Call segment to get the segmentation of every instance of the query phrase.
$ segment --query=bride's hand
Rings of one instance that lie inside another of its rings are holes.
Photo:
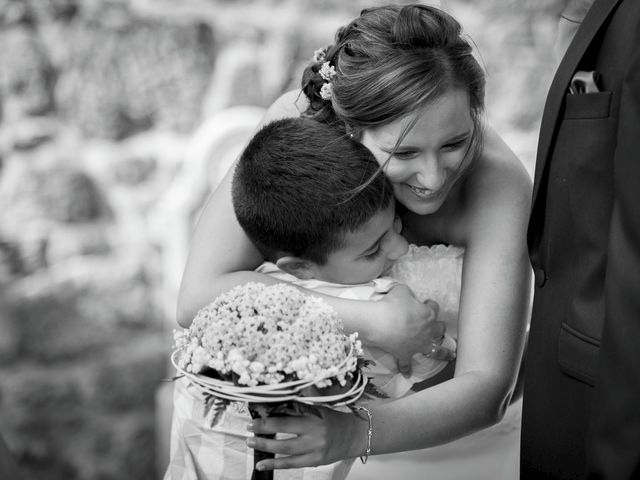
[[[366,449],[368,421],[359,417],[353,413],[344,413],[322,407],[314,407],[313,411],[297,416],[273,417],[254,419],[248,428],[256,434],[268,434],[283,433],[295,435],[291,438],[279,440],[267,439],[258,436],[247,439],[247,445],[256,450],[267,451],[277,454],[276,458],[259,462],[257,466],[260,470],[285,469],[307,467],[329,464],[346,458],[355,457],[364,453]]]
[[[406,285],[397,285],[384,298],[377,302],[381,308],[376,326],[377,335],[375,345],[392,354],[398,359],[398,368],[403,373],[410,373],[412,354],[428,352],[432,345],[442,339],[446,329],[445,323],[437,320],[439,307],[435,301],[429,300],[423,303],[419,301]]]

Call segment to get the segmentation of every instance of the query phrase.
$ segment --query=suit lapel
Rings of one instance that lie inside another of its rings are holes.
[[[535,206],[536,198],[540,187],[541,179],[548,157],[549,151],[556,129],[558,114],[571,79],[582,57],[601,26],[615,7],[622,0],[595,0],[577,32],[558,68],[555,76],[551,84],[542,119],[538,145],[534,182],[533,198],[532,207]]]

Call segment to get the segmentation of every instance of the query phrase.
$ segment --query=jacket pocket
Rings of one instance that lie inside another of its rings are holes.
[[[599,349],[599,341],[582,334],[569,326],[567,323],[563,323],[558,340],[558,361],[562,371],[567,374],[575,378],[594,387],[597,373]]]
[[[565,100],[565,119],[586,119],[605,118],[609,116],[610,110],[612,92],[608,91],[602,91],[604,92],[576,94],[567,94]]]

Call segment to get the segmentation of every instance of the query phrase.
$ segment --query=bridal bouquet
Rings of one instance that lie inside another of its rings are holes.
[[[361,346],[356,334],[345,335],[340,320],[333,308],[319,298],[303,294],[294,287],[284,284],[268,286],[258,283],[247,283],[219,296],[211,304],[199,311],[189,328],[175,333],[175,348],[171,359],[179,373],[187,377],[193,385],[202,391],[207,399],[226,404],[234,401],[247,402],[252,417],[275,415],[293,407],[295,403],[336,406],[353,404],[362,394],[368,381],[360,369],[363,365]],[[254,463],[269,454],[256,452]],[[257,476],[273,472],[258,472],[254,469],[254,478],[268,478]]]

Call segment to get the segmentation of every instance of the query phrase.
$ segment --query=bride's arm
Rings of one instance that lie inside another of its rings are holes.
[[[491,382],[495,381],[499,390],[510,396],[514,387],[526,338],[526,330],[529,319],[532,273],[528,252],[526,235],[530,209],[532,182],[523,165],[493,129],[487,129],[484,156],[470,185],[469,206],[465,222],[469,227],[464,261],[458,339],[463,348],[458,357],[456,377],[475,370],[487,376]]]
[[[270,284],[278,282],[275,278],[252,271],[265,259],[250,241],[236,220],[231,201],[232,168],[208,200],[194,233],[179,292],[177,311],[178,323],[184,327],[188,326],[198,310],[210,302],[217,296],[237,285],[253,281]],[[322,296],[337,310],[348,332],[358,331],[364,344],[377,346],[391,353],[399,359],[403,368],[409,365],[411,355],[420,351],[443,332],[443,323],[434,321],[437,312],[432,303],[423,304],[416,300],[406,287],[397,287],[381,302],[370,302],[340,299],[332,296]],[[276,101],[261,121],[261,125],[279,118],[298,115],[303,106],[296,91],[285,94]]]
[[[503,416],[510,402],[518,371],[526,337],[532,274],[527,251],[526,235],[531,193],[531,181],[523,166],[497,135],[489,130],[483,156],[469,185],[468,208],[462,220],[467,227],[458,331],[458,346],[455,375],[453,379],[398,401],[398,405],[381,405],[374,415],[374,427],[386,433],[373,442],[374,451],[379,453],[429,447],[455,439],[498,422]]]
[[[186,327],[190,324],[197,311],[222,293],[237,285],[254,280],[266,283],[276,283],[272,278],[251,271],[265,259],[250,241],[236,220],[231,201],[231,185],[235,163],[208,199],[199,219],[193,235],[179,291],[177,307],[177,320],[180,325]],[[258,126],[258,128],[274,120],[299,115],[296,102],[297,97],[296,92],[288,92],[280,97],[268,110]]]
[[[531,273],[526,246],[526,228],[529,210],[531,180],[519,161],[494,132],[489,131],[483,155],[469,186],[469,208],[462,219],[467,227],[461,303],[459,317],[458,355],[454,379],[397,400],[372,406],[373,424],[372,453],[378,454],[430,447],[450,441],[495,423],[502,418],[511,397],[524,345],[530,292]],[[350,415],[325,410],[322,419],[312,416],[301,418],[266,419],[253,422],[254,430],[259,433],[287,432],[301,434],[295,441],[269,441],[261,438],[251,439],[258,449],[288,455],[267,462],[274,467],[283,468],[316,465],[363,454],[366,441],[367,422]]]

